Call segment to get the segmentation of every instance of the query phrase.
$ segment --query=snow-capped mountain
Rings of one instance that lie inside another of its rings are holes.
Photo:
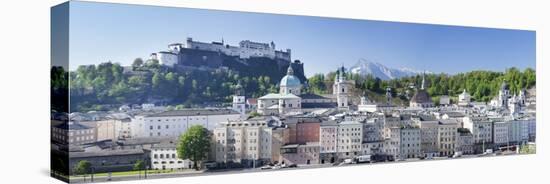
[[[350,68],[349,71],[354,74],[366,75],[370,74],[383,80],[389,80],[404,77],[417,75],[422,73],[423,71],[407,68],[393,69],[395,68],[389,68],[380,63],[376,62],[372,62],[365,59],[359,59],[357,63]],[[425,73],[430,73],[429,71]]]

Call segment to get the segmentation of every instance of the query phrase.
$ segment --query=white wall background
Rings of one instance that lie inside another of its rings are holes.
[[[439,24],[521,29],[537,30],[537,40],[538,122],[537,133],[538,155],[422,162],[402,164],[402,163],[321,169],[193,177],[172,179],[148,180],[147,183],[228,183],[285,183],[312,182],[321,183],[375,183],[380,182],[395,183],[399,182],[406,183],[541,183],[547,178],[550,161],[548,128],[545,124],[549,119],[548,110],[543,104],[549,104],[549,90],[547,86],[550,73],[549,58],[550,30],[548,16],[549,5],[542,1],[516,1],[492,0],[478,1],[474,0],[448,1],[429,0],[403,1],[362,1],[340,0],[327,1],[265,0],[235,0],[229,1],[201,0],[100,0],[104,2],[113,2],[192,7],[199,8],[307,15]],[[62,183],[49,177],[49,74],[50,60],[49,7],[64,2],[60,0],[2,1],[0,8],[0,28],[1,62],[2,68],[0,74],[0,110],[2,117],[0,132],[0,183]],[[119,182],[121,183],[145,183],[141,182]]]

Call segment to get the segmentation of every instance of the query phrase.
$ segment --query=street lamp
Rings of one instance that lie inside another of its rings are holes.
[[[93,182],[94,178],[95,168],[93,167],[91,167],[91,182]]]
[[[149,168],[150,170],[150,166],[149,165],[145,167],[144,176],[145,179],[147,179],[147,172]]]

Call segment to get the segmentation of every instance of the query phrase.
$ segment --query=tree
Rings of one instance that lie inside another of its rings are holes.
[[[194,125],[188,129],[185,133],[180,136],[179,141],[177,146],[177,150],[178,158],[183,159],[190,159],[193,163],[193,167],[195,170],[199,170],[199,165],[202,161],[206,159],[210,150],[210,135],[208,132],[208,130],[200,125]]]
[[[134,70],[142,66],[144,62],[142,58],[137,58],[133,61],[132,66]]]
[[[82,160],[78,162],[74,169],[74,174],[79,175],[83,175],[85,182],[86,174],[89,174],[91,171],[91,163],[89,161],[85,160]]]
[[[137,160],[133,167],[133,171],[134,170],[138,171],[139,175],[139,178],[141,178],[141,171],[145,169],[145,162],[142,160]]]
[[[255,111],[254,111],[250,113],[249,116],[251,118],[261,116],[261,114]]]

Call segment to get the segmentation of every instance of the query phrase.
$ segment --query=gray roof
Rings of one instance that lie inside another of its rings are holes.
[[[327,97],[315,94],[308,93],[306,94],[302,94],[298,96],[301,97],[303,99],[330,99]]]
[[[176,141],[164,141],[166,142],[162,142],[158,144],[153,145],[151,148],[153,149],[158,148],[162,148],[173,149],[177,147],[177,145]]]
[[[464,117],[465,115],[464,113],[455,111],[447,111],[449,112],[445,112],[443,113],[450,117]]]
[[[335,121],[325,121],[321,123],[321,126],[336,126],[339,124]]]
[[[98,157],[103,157],[116,156],[133,155],[140,154],[144,154],[144,153],[143,149],[124,149],[122,150],[105,150],[89,152],[71,152],[69,155],[70,158],[79,158]]]
[[[302,103],[302,108],[306,109],[323,108],[335,108],[339,105],[335,102],[321,102],[317,103]]]
[[[162,142],[174,140],[174,138],[158,137],[146,137],[142,138],[134,138],[122,140],[117,141],[124,146],[135,145],[154,144],[158,144]]]
[[[179,110],[167,111],[159,113],[148,115],[145,116],[148,117],[162,117],[181,116],[189,116],[210,115],[220,115],[235,114],[239,114],[239,113],[233,110],[229,109],[185,109],[183,110]]]
[[[92,128],[85,125],[81,124],[77,122],[65,122],[61,124],[60,124],[54,127],[61,129],[68,130],[79,130],[90,129]]]

